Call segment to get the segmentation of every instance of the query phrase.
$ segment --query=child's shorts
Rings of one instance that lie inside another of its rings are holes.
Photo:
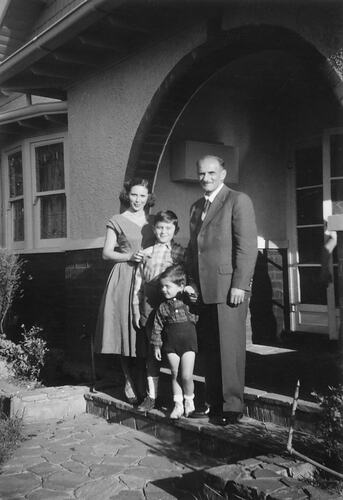
[[[197,342],[197,337],[195,325],[192,322],[188,321],[187,322],[177,323],[173,323],[166,326],[163,333],[163,351],[168,354],[169,353],[175,353],[181,357],[185,352],[192,351],[197,353],[198,349]]]

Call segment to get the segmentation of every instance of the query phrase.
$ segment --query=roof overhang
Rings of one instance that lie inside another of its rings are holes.
[[[5,112],[0,114],[0,134],[8,136],[17,136],[22,135],[25,129],[37,130],[43,130],[56,129],[56,127],[67,127],[67,102],[52,102],[50,103],[39,103],[30,105]]]
[[[0,0],[0,61],[2,61],[21,46],[22,46],[29,37],[35,23],[44,9],[47,0]]]
[[[27,75],[20,84],[21,77],[32,65],[64,44],[77,34],[91,25],[107,13],[125,2],[125,0],[84,0],[47,28],[31,39],[6,58],[0,65],[0,86],[14,90],[22,91],[31,90],[37,90],[37,94],[40,94],[39,89],[43,89],[48,82],[47,88],[52,88],[54,85],[49,79],[53,78],[53,75],[44,75],[41,82],[34,76],[41,76],[28,71],[33,75],[28,80]],[[63,92],[64,85],[59,82],[55,82],[55,87]],[[18,80],[18,85],[13,80],[16,76]]]
[[[6,58],[0,65],[0,88],[11,91],[28,93],[60,99],[65,99],[68,88],[86,75],[107,66],[118,63],[134,51],[151,42],[157,37],[165,36],[177,27],[194,22],[201,8],[195,13],[192,2],[184,4],[167,0],[138,0],[133,3],[129,0],[81,0],[81,2]],[[213,6],[209,11],[213,13]]]

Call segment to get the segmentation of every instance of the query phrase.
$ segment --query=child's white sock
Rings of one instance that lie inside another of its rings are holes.
[[[151,399],[155,399],[157,398],[158,390],[158,385],[159,377],[155,377],[149,376],[147,377],[148,389],[148,394]]]
[[[173,400],[175,404],[174,408],[171,413],[170,416],[171,419],[178,419],[182,416],[184,412],[183,403],[183,395],[181,394],[177,394],[173,396]]]
[[[184,412],[186,417],[187,417],[195,410],[194,401],[193,403],[194,398],[194,394],[190,395],[185,395],[184,398],[185,402],[184,407]]]
[[[174,402],[182,405],[183,401],[183,395],[181,394],[175,394],[177,395],[173,395],[173,400]]]
[[[184,395],[185,402],[187,401],[192,402],[194,399],[194,394],[190,395]]]

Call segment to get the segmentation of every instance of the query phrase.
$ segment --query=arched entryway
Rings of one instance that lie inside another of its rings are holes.
[[[314,77],[319,78],[325,59],[315,48],[294,32],[278,26],[269,26],[248,26],[232,30],[228,32],[219,32],[208,38],[207,42],[183,58],[170,72],[168,76],[161,84],[150,104],[137,130],[130,153],[126,176],[141,175],[153,179],[166,144],[176,123],[189,103],[199,90],[219,71],[233,61],[252,54],[257,54],[266,51],[278,51],[290,54],[302,61],[302,64],[310,69]]]
[[[302,287],[311,287],[311,282],[300,281],[305,276],[299,266],[290,271],[290,265],[295,265],[294,259],[299,253],[298,243],[301,239],[301,214],[297,213],[295,206],[300,190],[308,196],[307,207],[312,203],[318,204],[317,194],[296,185],[295,151],[309,140],[320,141],[325,129],[338,126],[340,109],[325,73],[325,59],[315,48],[294,32],[280,27],[260,26],[245,26],[228,32],[216,32],[207,42],[181,60],[171,71],[154,96],[137,131],[132,147],[126,176],[138,175],[148,177],[155,186],[159,201],[157,209],[167,207],[176,210],[181,220],[181,238],[187,239],[187,215],[190,204],[200,193],[191,179],[179,182],[171,179],[171,173],[175,167],[173,156],[174,144],[187,140],[226,144],[235,148],[239,155],[239,174],[232,187],[248,192],[254,201],[258,222],[260,255],[255,278],[255,298],[252,302],[253,328],[257,342],[271,342],[284,330],[296,330],[300,326],[299,291]],[[304,248],[304,258],[314,260],[305,262],[305,267],[312,264],[312,270],[318,272],[318,252],[313,257],[309,248]],[[314,319],[313,312],[325,305],[316,303],[325,296],[323,289],[309,306],[309,317]],[[321,245],[315,233],[316,221],[306,220],[306,226],[314,226],[308,241],[318,244],[319,254]],[[303,326],[305,330],[327,333],[326,328],[321,325],[317,324]]]

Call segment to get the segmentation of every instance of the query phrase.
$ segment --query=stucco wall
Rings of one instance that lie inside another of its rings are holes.
[[[231,95],[228,88],[208,85],[197,96],[187,109],[175,130],[170,143],[185,140],[192,140],[224,144],[237,147],[239,152],[239,184],[230,184],[230,166],[228,166],[227,180],[230,187],[246,192],[252,198],[255,208],[259,237],[270,240],[286,240],[286,171],[283,151],[279,148],[280,138],[273,130],[272,126],[258,110],[252,101],[243,100]],[[165,155],[157,176],[155,192],[157,196],[156,210],[167,208],[175,211],[179,215],[181,228],[179,235],[180,242],[186,242],[188,238],[188,218],[190,204],[202,194],[198,185],[187,182],[171,182],[170,171],[173,167],[172,144]]]
[[[329,57],[343,46],[343,33],[342,29],[343,21],[343,4],[338,1],[325,0],[319,1],[303,1],[302,0],[283,2],[279,1],[269,2],[234,2],[226,10],[223,18],[222,29],[228,30],[242,26],[263,24],[267,25],[280,26],[292,30],[300,35],[307,41],[315,46],[322,55]]]
[[[68,97],[70,144],[70,162],[71,166],[70,191],[71,237],[75,239],[94,238],[104,235],[106,218],[119,211],[118,193],[123,181],[128,158],[134,135],[150,101],[163,80],[178,61],[204,40],[204,26],[180,33],[174,38],[163,41],[142,51],[123,63],[99,74],[70,90]]]
[[[68,94],[71,174],[70,181],[70,200],[71,238],[78,240],[102,237],[106,219],[119,210],[118,194],[124,178],[127,162],[135,133],[154,94],[172,69],[182,58],[205,41],[205,24],[190,31],[177,33],[174,37],[149,47],[118,65],[100,73],[71,89]],[[200,115],[199,95],[182,119],[183,130],[176,129],[175,133],[193,139],[210,141],[237,142],[240,153],[240,181],[236,188],[244,190],[252,197],[256,209],[259,235],[268,240],[283,240],[287,238],[285,214],[286,192],[286,158],[273,129],[257,109],[250,109],[244,104],[212,92],[202,98],[207,108],[206,122],[202,123]],[[310,11],[304,6],[275,6],[271,4],[263,8],[251,4],[244,6],[239,2],[233,4],[223,18],[222,27],[228,29],[250,24],[273,24],[295,29],[311,42],[315,42],[318,49],[325,55],[331,55],[340,43],[340,20],[335,20],[331,9],[323,9],[320,3]],[[181,219],[181,238],[186,238],[187,215],[190,202],[199,195],[199,187],[169,182],[169,161],[166,155],[157,178],[156,189],[159,200],[155,210],[166,206],[177,208]],[[335,36],[328,31],[329,22],[334,21]],[[276,210],[278,217],[270,217]],[[217,116],[211,121],[215,111]],[[196,111],[196,101],[199,107]]]

